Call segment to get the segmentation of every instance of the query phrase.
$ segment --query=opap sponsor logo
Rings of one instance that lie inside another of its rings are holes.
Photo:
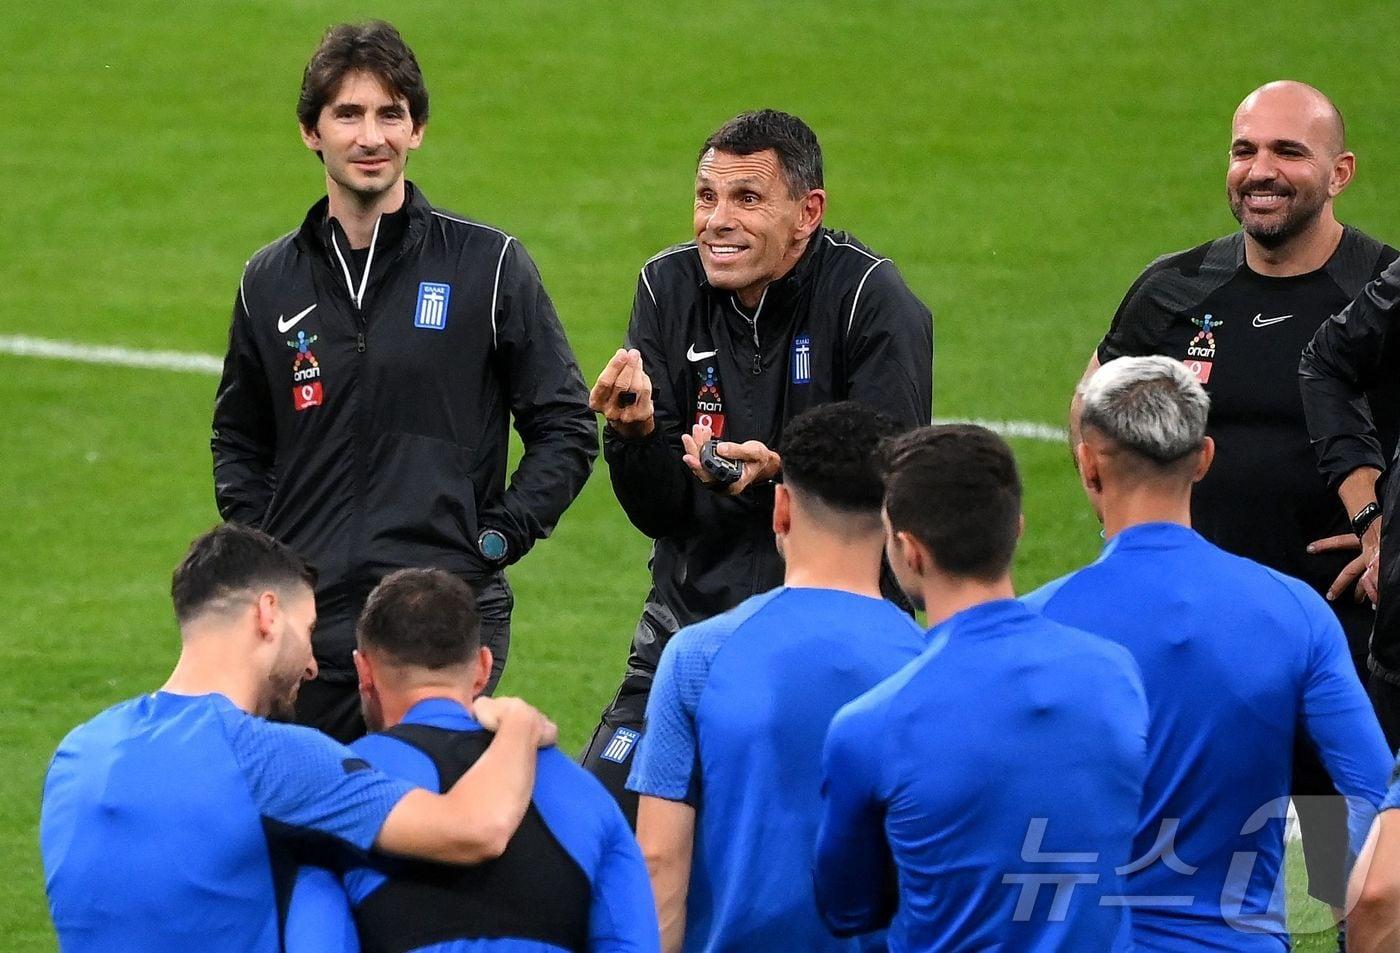
[[[319,362],[309,346],[317,341],[317,335],[306,336],[305,331],[298,331],[296,339],[287,341],[287,345],[296,351],[292,368],[293,387],[292,392],[294,409],[299,412],[323,403],[323,388]]]

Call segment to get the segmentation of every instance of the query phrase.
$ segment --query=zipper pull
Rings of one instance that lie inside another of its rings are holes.
[[[364,332],[361,331],[357,333],[357,338],[356,342],[357,346],[357,351],[363,354],[366,350],[366,341]]]
[[[752,370],[752,374],[756,376],[761,374],[762,369],[761,364],[761,354],[756,350],[753,355]]]

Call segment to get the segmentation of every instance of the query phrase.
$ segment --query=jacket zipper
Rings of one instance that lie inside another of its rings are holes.
[[[758,328],[758,322],[769,288],[765,287],[752,318],[748,317],[740,306],[736,295],[731,295],[731,305],[751,327],[754,349],[752,360],[752,374],[756,376],[762,374],[761,347]]]
[[[376,221],[358,292],[355,287],[345,259],[340,249],[333,228],[331,232],[332,247],[340,264],[354,312],[357,325],[356,348],[358,353],[364,353],[366,349],[366,324],[363,313],[363,301],[367,286],[368,278],[371,271],[377,242],[377,237],[382,217],[381,215]]]
[[[369,471],[367,439],[368,402],[364,395],[364,355],[366,351],[367,324],[362,307],[376,247],[382,215],[376,221],[359,289],[355,289],[345,258],[341,251],[332,225],[331,232],[332,247],[341,266],[357,327],[356,350],[360,356],[357,374],[361,381],[360,409],[355,448],[359,474],[358,496],[361,502],[355,509],[354,522],[354,535],[357,550],[363,552],[365,536],[364,523],[365,501],[369,485]],[[347,576],[354,579],[358,566],[347,566]]]

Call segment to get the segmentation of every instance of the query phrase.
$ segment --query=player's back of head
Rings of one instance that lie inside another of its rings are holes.
[[[361,646],[383,653],[402,666],[432,670],[471,664],[480,644],[480,615],[475,594],[467,583],[444,570],[415,568],[395,571],[381,580],[368,599],[357,624],[357,640]]]
[[[1022,487],[1014,456],[1005,441],[990,430],[976,425],[952,424],[919,428],[887,442],[881,450],[881,468],[885,482],[884,508],[892,532],[907,532],[926,547],[939,569],[951,576],[994,581],[1008,572],[1020,532]]]
[[[1086,439],[1106,440],[1114,463],[1107,468],[1107,479],[1137,482],[1147,479],[1192,479],[1205,439],[1210,400],[1201,384],[1182,362],[1163,356],[1121,357],[1103,364],[1079,389],[1079,426]]]
[[[877,464],[877,452],[881,442],[897,433],[897,426],[886,416],[859,402],[843,401],[809,409],[788,423],[778,447],[784,485],[811,510],[819,508],[827,522],[840,521],[877,522],[884,493],[884,483]]]
[[[314,569],[288,547],[261,531],[235,523],[225,523],[197,537],[172,575],[171,596],[177,620],[182,626],[204,613],[225,608],[240,594],[251,590],[270,589],[286,592],[299,588],[314,589],[317,577]]]

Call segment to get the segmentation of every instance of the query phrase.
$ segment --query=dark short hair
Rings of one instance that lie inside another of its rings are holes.
[[[317,573],[309,564],[289,548],[261,531],[235,523],[224,523],[196,538],[172,574],[171,595],[177,620],[182,624],[197,616],[214,602],[239,591],[270,589],[286,591],[303,586],[314,591]]]
[[[883,500],[884,484],[877,465],[876,454],[881,442],[897,433],[898,427],[888,418],[860,402],[844,401],[817,406],[802,413],[786,425],[779,447],[784,482],[801,492],[810,494],[828,506],[850,512],[878,513]]]
[[[334,97],[347,73],[364,72],[375,76],[393,96],[406,98],[414,127],[425,124],[429,114],[429,96],[416,57],[395,28],[385,21],[373,20],[359,24],[339,24],[328,29],[305,69],[297,105],[297,117],[303,128],[315,129],[322,108]]]
[[[701,148],[697,162],[711,149],[737,155],[749,155],[769,149],[775,151],[791,197],[803,196],[810,190],[823,188],[823,162],[821,149],[815,133],[798,117],[772,109],[763,109],[743,113],[727,121],[707,139]]]
[[[1019,534],[1022,488],[1013,453],[1004,440],[986,428],[973,425],[940,425],[921,428],[887,442],[881,447],[881,463],[886,485],[885,508],[892,530],[907,532],[927,547],[939,569],[952,575],[995,581],[1009,569]]]
[[[470,586],[456,576],[440,569],[403,569],[389,574],[373,590],[358,621],[357,638],[360,645],[385,653],[399,664],[436,670],[470,662],[478,649],[480,620],[476,596]]]

